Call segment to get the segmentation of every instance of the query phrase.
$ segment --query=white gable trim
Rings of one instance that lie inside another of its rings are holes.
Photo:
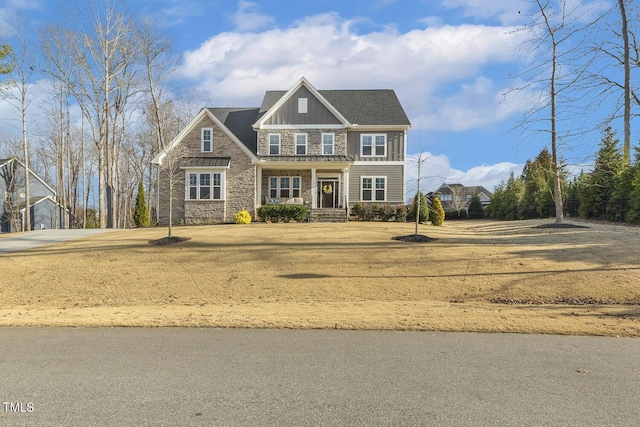
[[[55,195],[57,195],[56,191],[46,182],[42,179],[29,168],[29,173],[30,177],[34,177],[37,180]],[[26,167],[24,163],[18,159],[17,158],[13,158],[1,165],[0,166],[1,167],[13,161],[15,161],[25,169],[26,169]]]
[[[262,129],[265,123],[277,110],[281,108],[288,99],[292,97],[295,92],[302,86],[304,86],[342,123],[344,127],[351,127],[351,123],[331,104],[307,81],[305,77],[301,77],[299,81],[276,102],[263,116],[260,120],[253,125],[254,129]]]
[[[167,147],[163,150],[152,160],[152,164],[161,166],[164,159],[168,154],[172,150],[183,140],[185,136],[195,129],[202,119],[206,116],[210,118],[231,140],[243,150],[252,161],[257,163],[259,160],[217,117],[214,116],[208,108],[203,108],[196,116],[171,142]]]

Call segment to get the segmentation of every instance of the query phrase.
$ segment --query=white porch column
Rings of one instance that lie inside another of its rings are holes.
[[[257,214],[257,208],[262,205],[262,168],[260,165],[256,165],[256,186],[255,184],[256,192],[256,197],[255,204],[256,216]]]
[[[317,184],[316,169],[314,166],[311,170],[311,209],[315,209],[317,205]]]
[[[343,170],[344,192],[343,197],[344,203],[344,207],[348,209],[349,203],[349,169],[347,168]]]

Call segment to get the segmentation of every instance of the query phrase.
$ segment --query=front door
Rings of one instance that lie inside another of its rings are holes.
[[[334,208],[337,206],[338,194],[338,181],[334,180],[318,180],[318,200],[319,208]]]

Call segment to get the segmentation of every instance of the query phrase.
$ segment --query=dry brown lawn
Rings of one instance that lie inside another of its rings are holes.
[[[190,326],[373,329],[520,332],[640,336],[640,228],[595,224],[579,229],[541,229],[533,227],[550,221],[493,222],[448,222],[442,227],[422,225],[419,232],[439,240],[429,243],[396,242],[393,237],[413,233],[413,224],[385,223],[224,225],[174,228],[174,235],[190,237],[189,241],[169,246],[151,246],[147,241],[167,235],[164,228],[117,231],[21,253],[0,255],[0,326]]]

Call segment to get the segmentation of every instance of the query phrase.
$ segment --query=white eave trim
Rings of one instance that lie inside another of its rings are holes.
[[[293,96],[293,95],[301,86],[305,86],[325,107],[329,109],[332,114],[346,127],[351,127],[351,123],[331,104],[307,81],[305,77],[301,77],[296,84],[279,99],[263,116],[260,120],[253,125],[253,129],[263,129],[265,123],[279,108],[283,106],[286,101]]]
[[[345,129],[345,125],[341,124],[300,124],[298,125],[264,125],[259,129],[268,130],[279,130],[283,129],[296,130],[312,129],[321,130],[325,129],[330,130],[334,130]]]
[[[387,166],[392,165],[397,166],[401,165],[403,166],[405,165],[405,161],[366,161],[359,160],[361,161],[354,161],[353,164],[355,166],[372,166],[376,165],[381,166]]]
[[[259,161],[255,155],[207,108],[203,108],[196,116],[171,142],[168,146],[164,149],[152,160],[152,164],[161,166],[164,159],[172,149],[174,149],[182,140],[186,135],[193,131],[200,122],[206,115],[208,117],[238,146],[251,160],[253,164]],[[213,144],[215,144],[215,140],[213,140]]]
[[[347,130],[352,131],[356,131],[360,132],[365,131],[373,131],[377,132],[392,131],[407,131],[412,127],[409,125],[362,125],[354,124]]]

